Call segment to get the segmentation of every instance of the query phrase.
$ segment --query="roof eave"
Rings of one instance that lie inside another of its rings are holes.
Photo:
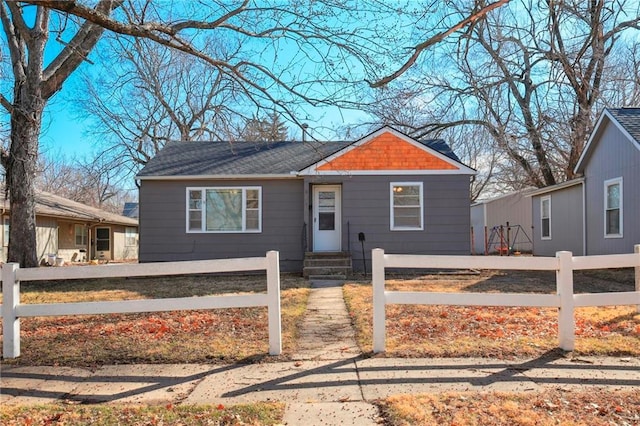
[[[526,194],[527,197],[532,197],[559,190],[567,188],[581,184],[585,181],[584,177],[578,178],[563,182],[555,185],[544,187]]]
[[[216,175],[171,175],[167,176],[159,175],[142,176],[138,175],[135,179],[144,180],[161,180],[165,181],[168,180],[175,181],[198,180],[245,180],[268,179],[294,179],[299,178],[298,173],[294,171],[287,174],[250,174],[242,175],[238,174]]]

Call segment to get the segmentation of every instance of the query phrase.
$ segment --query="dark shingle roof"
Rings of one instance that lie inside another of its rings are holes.
[[[215,175],[256,175],[285,174],[302,169],[349,145],[344,142],[329,142],[325,143],[311,142],[275,142],[271,143],[247,142],[172,142],[164,147],[141,171],[137,176],[192,176]]]
[[[280,175],[300,171],[356,142],[341,142],[232,142],[170,142],[153,158],[145,166],[137,177],[162,176],[187,176]],[[460,162],[449,146],[441,139],[419,141],[421,143],[441,153],[455,161]]]
[[[608,111],[629,134],[634,138],[636,142],[640,143],[640,108],[609,108]]]
[[[444,140],[440,139],[429,139],[427,140],[423,140],[419,142],[436,151],[459,163],[462,163],[458,156],[453,152],[451,148]]]

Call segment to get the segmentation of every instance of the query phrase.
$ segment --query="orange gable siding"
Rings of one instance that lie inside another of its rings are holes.
[[[318,167],[317,170],[322,171],[374,170],[457,170],[457,167],[419,148],[392,134],[387,132],[358,147],[353,149],[329,162]]]

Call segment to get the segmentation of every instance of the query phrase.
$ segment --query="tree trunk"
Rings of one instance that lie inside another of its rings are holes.
[[[10,220],[8,262],[17,262],[23,267],[33,267],[38,266],[38,255],[36,249],[35,191],[34,186],[36,173],[38,149],[42,115],[45,104],[39,89],[39,84],[31,84],[24,82],[15,91],[16,96],[13,107],[13,112],[11,120],[11,143],[7,166],[7,188],[9,192],[10,206]]]

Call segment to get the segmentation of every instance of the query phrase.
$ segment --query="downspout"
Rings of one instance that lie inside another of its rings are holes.
[[[583,245],[583,256],[587,256],[587,235],[586,212],[586,193],[585,182],[584,179],[581,183],[582,189],[582,215],[583,225],[582,229]]]

